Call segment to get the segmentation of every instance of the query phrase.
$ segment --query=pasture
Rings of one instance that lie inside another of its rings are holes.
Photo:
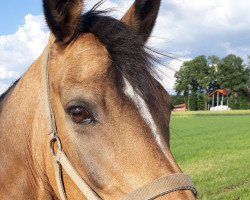
[[[171,150],[184,173],[188,174],[192,178],[196,185],[198,192],[198,200],[250,200],[250,111],[225,111],[223,112],[172,112],[170,127],[171,140]]]

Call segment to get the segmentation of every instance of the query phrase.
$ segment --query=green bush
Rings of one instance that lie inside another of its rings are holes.
[[[247,97],[246,97],[242,95],[240,96],[239,97],[239,108],[240,110],[244,110],[249,108],[248,104]]]

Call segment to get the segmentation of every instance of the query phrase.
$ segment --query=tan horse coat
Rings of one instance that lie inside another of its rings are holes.
[[[66,46],[61,45],[73,34],[68,31],[59,42],[55,42],[54,35],[50,39],[50,52],[49,71],[51,91],[50,95],[59,134],[65,151],[73,164],[90,186],[104,199],[114,200],[119,198],[143,185],[148,183],[164,175],[181,172],[170,151],[169,142],[169,129],[163,132],[154,115],[151,115],[156,127],[158,136],[152,135],[152,126],[147,122],[133,99],[128,95],[122,100],[114,84],[114,77],[110,67],[111,63],[109,53],[105,46],[91,33],[82,34],[77,39]],[[45,122],[44,104],[42,94],[40,68],[41,58],[38,58],[26,72],[17,84],[8,94],[1,103],[0,138],[0,193],[1,199],[42,199],[59,199],[58,189],[56,185]],[[87,102],[91,102],[88,106],[98,114],[98,123],[94,124],[82,125],[73,123],[67,111],[72,106],[85,106]],[[69,200],[85,199],[67,175],[63,174],[67,195]],[[135,3],[121,21],[132,27],[135,31],[141,29],[135,18]],[[159,200],[177,199],[195,199],[191,191],[177,191],[159,198]],[[82,5],[82,1],[72,1],[69,13],[72,26],[79,20],[79,9]],[[165,113],[162,117],[168,126],[170,118],[170,113]],[[166,105],[170,106],[169,96],[165,94]],[[145,35],[149,35],[153,26],[149,30]],[[54,26],[48,22],[50,27]]]

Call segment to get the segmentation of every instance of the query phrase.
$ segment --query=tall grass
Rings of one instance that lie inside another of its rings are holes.
[[[225,111],[223,112],[189,112],[173,113],[171,119],[170,127],[171,135],[171,149],[178,163],[184,172],[192,177],[198,190],[198,199],[205,200],[250,200],[250,111]]]

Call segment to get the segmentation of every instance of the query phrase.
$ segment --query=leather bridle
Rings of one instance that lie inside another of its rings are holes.
[[[85,196],[89,200],[103,200],[84,180],[79,174],[69,160],[64,151],[60,140],[58,136],[57,131],[55,119],[53,111],[50,100],[49,87],[48,63],[49,57],[49,46],[50,45],[46,46],[42,56],[41,69],[42,86],[44,99],[46,117],[47,127],[47,133],[49,137],[50,143],[51,154],[53,159],[55,174],[58,190],[62,200],[67,200],[66,194],[62,177],[62,167],[65,171],[81,191]],[[191,179],[187,175],[180,173],[176,174],[171,174],[160,178],[134,191],[118,200],[150,200],[175,191],[182,190],[191,190],[197,198],[197,191],[194,184]],[[54,147],[55,142],[58,144],[58,149],[55,154]]]

